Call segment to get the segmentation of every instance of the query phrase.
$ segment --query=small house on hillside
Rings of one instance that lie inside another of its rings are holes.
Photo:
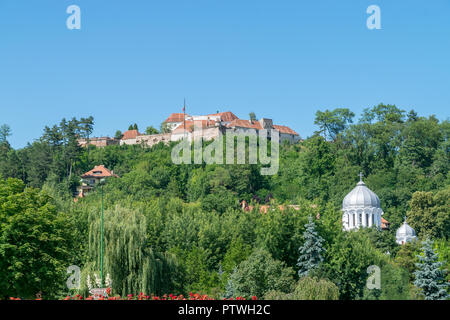
[[[108,169],[103,165],[98,165],[91,170],[87,172],[82,175],[81,185],[77,189],[78,197],[84,197],[88,193],[103,179],[111,177],[118,177],[114,172]]]

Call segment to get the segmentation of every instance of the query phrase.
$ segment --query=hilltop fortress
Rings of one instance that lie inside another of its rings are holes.
[[[108,137],[94,137],[89,139],[89,143],[98,147],[103,147],[116,144],[125,145],[141,145],[150,147],[160,142],[167,143],[184,139],[191,141],[201,137],[204,140],[211,140],[228,132],[236,134],[240,133],[245,134],[254,133],[258,134],[259,130],[278,130],[281,142],[286,141],[290,143],[295,143],[301,139],[298,133],[286,126],[273,124],[272,119],[262,118],[259,120],[246,120],[240,119],[230,111],[198,116],[193,116],[183,113],[172,113],[163,123],[166,132],[157,134],[149,135],[142,134],[137,130],[131,130],[125,131],[120,139]],[[78,141],[81,146],[87,146],[88,139],[79,139]]]

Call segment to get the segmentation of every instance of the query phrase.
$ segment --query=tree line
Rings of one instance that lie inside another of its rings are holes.
[[[4,125],[0,131],[0,228],[1,281],[0,296],[31,297],[39,291],[47,297],[59,297],[67,293],[65,267],[76,264],[83,270],[80,292],[87,293],[86,278],[99,271],[99,213],[100,195],[98,190],[74,203],[73,194],[83,173],[102,163],[121,177],[110,178],[104,188],[105,204],[105,270],[111,275],[113,292],[121,295],[142,292],[158,294],[200,292],[219,298],[233,295],[277,299],[416,299],[425,297],[417,273],[422,240],[431,239],[430,249],[435,253],[439,271],[448,268],[449,208],[450,191],[448,174],[450,151],[448,139],[450,131],[449,120],[440,121],[434,116],[422,117],[413,111],[407,113],[393,105],[381,104],[365,110],[358,121],[350,110],[343,108],[316,112],[318,132],[294,145],[285,144],[280,147],[280,169],[275,176],[261,176],[258,165],[174,165],[171,160],[171,145],[160,144],[149,148],[133,145],[81,148],[76,141],[80,137],[90,139],[94,123],[92,118],[72,119],[46,128],[39,139],[21,149],[12,149],[7,140],[11,131]],[[343,233],[340,212],[343,197],[355,186],[360,170],[364,173],[366,183],[380,198],[385,217],[391,224],[391,230],[367,229]],[[395,244],[395,231],[405,219],[416,231],[420,241],[402,246]],[[369,265],[379,265],[383,278],[380,290],[368,290],[365,285],[368,275],[366,270]],[[304,255],[308,243],[321,244],[313,258]],[[253,206],[255,210],[243,211],[240,204],[243,199]],[[270,205],[270,210],[261,210],[264,205]],[[40,263],[52,261],[45,268]],[[290,204],[298,205],[299,210],[292,208]]]

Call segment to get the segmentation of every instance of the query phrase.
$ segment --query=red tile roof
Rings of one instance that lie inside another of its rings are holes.
[[[94,177],[99,178],[112,177],[110,176],[119,177],[116,175],[111,171],[102,165],[97,165],[99,166],[96,166],[91,170],[82,175],[82,178],[89,178]]]
[[[385,219],[382,216],[381,218],[381,228],[384,229],[389,229],[390,225],[390,222]]]
[[[239,118],[230,111],[226,111],[228,112],[223,112],[214,114],[210,114],[207,116],[220,116],[221,120],[225,122],[230,122],[236,119],[238,119]]]
[[[196,126],[200,126],[204,129],[206,128],[215,126],[216,121],[210,120],[194,120],[196,121],[191,120],[187,120],[182,123],[175,128],[172,132],[173,133],[183,133],[184,131],[188,132],[192,132],[195,125]],[[187,128],[186,129],[186,130],[183,129]]]
[[[135,137],[142,135],[136,130],[129,130],[123,133],[123,135],[122,140],[133,139],[137,138]]]
[[[180,113],[173,113],[163,122],[170,123],[176,122],[180,122],[184,121],[184,116],[189,117],[189,115],[188,114]]]
[[[273,128],[277,130],[281,133],[289,134],[293,135],[297,135],[298,137],[298,133],[293,130],[290,128],[286,126],[278,125],[273,125]]]
[[[226,126],[229,127],[233,127],[252,128],[258,130],[259,130],[263,129],[261,125],[258,121],[254,121],[252,122],[249,120],[234,119],[231,123]]]

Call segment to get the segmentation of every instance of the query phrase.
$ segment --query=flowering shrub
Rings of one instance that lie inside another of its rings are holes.
[[[141,292],[137,295],[129,294],[125,297],[118,296],[111,296],[105,297],[100,295],[97,300],[217,300],[205,294],[201,295],[198,293],[189,293],[189,298],[182,295],[178,295],[170,294],[169,295],[165,294],[163,296],[147,295]],[[95,300],[93,295],[91,295],[85,298],[77,293],[76,295],[72,296],[66,296],[63,300]],[[239,296],[222,300],[247,300],[243,297]],[[21,300],[21,298],[10,297],[10,300]],[[252,296],[250,300],[257,300],[257,296]],[[111,292],[110,288],[108,288],[106,293],[110,294]],[[43,299],[39,298],[38,301]]]

